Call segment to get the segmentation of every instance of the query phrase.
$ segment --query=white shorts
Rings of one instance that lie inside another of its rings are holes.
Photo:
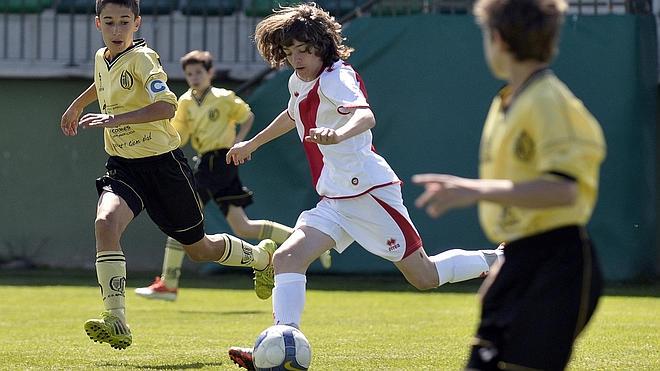
[[[412,223],[407,210],[403,203],[400,184],[395,184],[374,189],[364,195],[345,199],[333,199],[323,198],[314,209],[303,211],[297,220],[296,227],[307,226],[314,228],[330,236],[335,242],[335,250],[341,253],[354,241],[373,254],[394,262],[400,261],[418,249],[422,247],[422,242],[416,229]]]

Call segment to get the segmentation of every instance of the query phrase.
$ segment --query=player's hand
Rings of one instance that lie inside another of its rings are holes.
[[[60,124],[61,129],[64,135],[69,136],[75,136],[77,133],[78,121],[80,116],[82,112],[82,109],[79,109],[71,104],[62,116]]]
[[[418,174],[411,177],[414,184],[424,185],[425,191],[415,200],[415,205],[419,208],[425,208],[426,213],[433,218],[439,217],[450,209],[469,206],[475,203],[478,199],[479,194],[477,184],[478,180],[464,178],[443,174]]]
[[[309,135],[305,136],[304,141],[311,142],[323,145],[328,145],[340,143],[341,139],[334,129],[326,128],[320,127],[322,128],[311,128],[309,131]]]
[[[118,122],[114,115],[102,114],[92,113],[88,113],[81,118],[79,124],[83,128],[94,128],[92,127],[110,128],[119,126],[123,123]]]
[[[250,141],[243,141],[233,145],[227,153],[226,158],[226,163],[229,164],[239,165],[251,160],[251,154],[255,150],[252,146]]]

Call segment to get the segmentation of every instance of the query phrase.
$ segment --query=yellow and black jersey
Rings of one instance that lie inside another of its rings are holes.
[[[164,101],[170,103],[176,107],[177,101],[175,94],[170,91],[167,85],[167,76],[160,63],[158,54],[146,46],[145,40],[135,40],[133,45],[115,57],[112,61],[108,61],[106,48],[99,49],[95,56],[95,76],[94,80],[101,112],[108,114],[118,114],[138,110],[158,101]],[[115,128],[104,128],[105,149],[108,154],[125,158],[141,158],[161,154],[178,148],[180,141],[178,134],[168,120],[160,120],[155,122],[122,125]]]
[[[180,135],[182,146],[190,139],[192,147],[200,154],[220,149],[229,148],[233,145],[236,137],[236,125],[247,120],[251,111],[249,105],[236,95],[233,91],[214,87],[210,87],[198,98],[193,95],[192,89],[183,94],[179,99],[177,112],[173,120],[173,125]]]
[[[479,213],[481,224],[488,238],[494,242],[510,241],[566,225],[586,225],[592,213],[597,197],[600,165],[605,158],[606,146],[601,127],[595,118],[561,81],[547,68],[532,75],[506,108],[502,105],[512,93],[508,87],[503,88],[492,102],[482,134],[480,153],[480,177],[484,179],[508,179],[518,182],[530,181],[542,177],[562,177],[576,180],[578,187],[578,195],[574,206],[536,209],[515,207],[483,201],[479,203]]]

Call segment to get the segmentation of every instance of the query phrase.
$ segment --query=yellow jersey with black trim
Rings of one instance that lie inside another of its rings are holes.
[[[193,148],[200,154],[219,149],[229,148],[233,145],[236,138],[236,126],[247,120],[251,112],[250,106],[246,103],[231,90],[210,87],[198,98],[194,95],[191,88],[179,98],[178,109],[173,120],[173,125],[180,135],[182,145],[190,141]]]
[[[135,40],[132,46],[116,56],[111,62],[106,59],[107,48],[100,48],[95,55],[95,84],[99,105],[102,113],[109,114],[119,114],[137,110],[159,101],[168,102],[176,107],[177,103],[176,95],[170,91],[167,85],[167,76],[161,65],[158,54],[147,46],[144,40]],[[178,148],[180,141],[178,134],[168,119],[135,124],[130,123],[113,128],[104,128],[104,138],[105,150],[109,155],[127,158],[142,158],[161,154]]]
[[[567,225],[586,225],[590,218],[597,198],[600,166],[605,157],[606,146],[601,126],[578,98],[550,70],[544,69],[531,76],[512,99],[508,108],[503,107],[503,103],[511,93],[509,86],[502,89],[492,102],[483,131],[480,148],[480,178],[485,179],[509,179],[515,182],[524,182],[545,177],[549,178],[556,177],[571,179],[577,182],[578,192],[575,203],[571,206],[533,209],[509,206],[483,201],[479,203],[479,215],[482,226],[488,238],[494,242],[511,241]]]

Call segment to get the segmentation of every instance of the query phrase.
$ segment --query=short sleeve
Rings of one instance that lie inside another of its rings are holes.
[[[596,186],[598,169],[605,156],[605,144],[603,135],[599,125],[593,117],[579,101],[563,103],[551,98],[541,101],[537,101],[535,106],[531,108],[531,115],[534,126],[531,130],[537,139],[538,147],[538,165],[540,173],[559,173],[567,175],[589,185]]]
[[[236,122],[241,123],[245,122],[248,118],[251,111],[250,106],[242,99],[232,92],[230,98],[232,103],[232,107],[230,113],[230,118]]]
[[[136,66],[137,72],[144,84],[144,87],[151,98],[152,102],[164,101],[176,106],[177,104],[177,99],[175,94],[171,91],[167,85],[167,76],[161,65],[158,55],[154,52],[143,53],[141,58],[138,59]]]
[[[181,139],[181,146],[185,145],[188,141],[190,137],[190,129],[188,123],[188,101],[184,99],[180,99],[175,115],[171,122],[173,126],[179,134]]]
[[[353,69],[348,66],[343,66],[329,73],[322,78],[320,85],[320,91],[327,99],[335,105],[340,113],[342,108],[354,108],[369,107],[367,100],[365,87],[360,77]]]

